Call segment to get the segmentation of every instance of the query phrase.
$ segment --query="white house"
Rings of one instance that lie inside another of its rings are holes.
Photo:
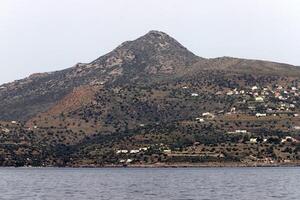
[[[250,143],[257,143],[257,138],[250,138]]]
[[[194,97],[198,97],[200,95],[197,93],[192,93],[191,96]]]
[[[287,136],[281,140],[281,144],[282,143],[289,141],[294,142],[298,142],[298,140],[290,136]]]
[[[267,142],[269,140],[265,138],[264,137],[263,142]]]
[[[229,96],[234,94],[234,92],[232,91],[228,91],[226,94]]]
[[[202,118],[196,118],[196,121],[203,122],[204,122],[204,119]]]
[[[294,126],[295,131],[296,130],[300,130],[300,126]]]
[[[237,130],[233,131],[227,132],[229,134],[234,134],[241,133],[245,133],[243,134],[247,133],[247,130]]]
[[[5,133],[9,133],[11,131],[9,129],[5,128],[4,128],[1,130]]]
[[[116,153],[119,154],[124,153],[125,154],[129,152],[128,150],[117,150]]]
[[[247,133],[247,130],[235,130],[236,133]]]
[[[167,153],[171,153],[171,150],[169,149],[167,149],[162,152],[169,154]]]
[[[140,152],[140,150],[130,150],[131,155],[132,154],[135,154]]]
[[[254,86],[250,89],[255,90],[259,89],[258,88],[257,86]]]
[[[258,97],[255,97],[255,101],[258,102],[263,102],[264,100],[264,98],[260,96],[256,96]]]
[[[202,114],[202,116],[207,118],[211,118],[211,119],[215,117],[214,114],[213,114],[209,112],[206,112]]]
[[[256,113],[256,117],[266,117],[267,116],[266,113]]]
[[[139,148],[139,151],[146,151],[150,148],[146,147],[142,147],[144,148]]]
[[[236,109],[235,107],[232,107],[230,111],[231,113],[235,113]]]
[[[296,91],[298,89],[295,87],[290,88],[294,91]]]

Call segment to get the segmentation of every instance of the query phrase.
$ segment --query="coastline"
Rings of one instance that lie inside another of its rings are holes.
[[[238,162],[218,163],[214,163],[210,162],[206,163],[166,163],[144,164],[140,164],[118,165],[104,165],[100,166],[94,165],[84,165],[68,166],[65,167],[69,168],[244,168],[263,167],[267,168],[272,167],[300,167],[300,160],[299,162],[281,163],[244,163]]]
[[[257,168],[255,167],[264,168],[289,167],[300,167],[300,161],[294,161],[292,162],[276,162],[272,163],[254,162],[214,162],[192,163],[164,163],[142,164],[128,164],[124,165],[118,164],[106,164],[102,165],[88,164],[77,164],[69,165],[61,166],[63,165],[58,166],[54,165],[34,166],[28,165],[30,166],[0,166],[0,168],[72,168],[70,169],[75,168],[73,169],[80,168],[117,168],[146,168],[144,169],[151,168]]]

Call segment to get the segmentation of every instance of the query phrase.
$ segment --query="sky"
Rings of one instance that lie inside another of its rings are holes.
[[[151,30],[159,30],[165,32],[176,39],[190,50],[199,56],[209,58],[226,56],[267,60],[292,64],[300,66],[300,0],[150,0],[37,0],[0,0],[0,84],[23,78],[33,73],[54,71],[74,66],[77,62],[89,62],[110,51],[123,42],[134,39],[145,34]]]

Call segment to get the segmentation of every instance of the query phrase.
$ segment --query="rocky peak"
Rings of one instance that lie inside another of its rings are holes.
[[[131,72],[144,72],[152,74],[161,73],[171,73],[176,71],[177,69],[186,67],[196,62],[199,58],[187,49],[176,40],[165,33],[158,31],[151,31],[143,36],[137,39],[132,41],[128,41],[123,43],[114,50],[108,54],[97,59],[90,64],[100,66],[107,68],[108,67],[122,66],[126,70]]]

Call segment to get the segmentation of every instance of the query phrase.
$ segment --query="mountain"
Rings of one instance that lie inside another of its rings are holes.
[[[150,31],[150,32],[134,41],[129,41],[124,43],[111,52],[101,57],[90,63],[84,64],[80,63],[71,68],[65,70],[49,73],[34,74],[25,79],[6,84],[1,86],[0,95],[0,110],[1,114],[0,119],[7,120],[27,120],[35,115],[48,109],[74,89],[83,85],[100,85],[110,81],[114,81],[121,76],[125,79],[137,78],[141,76],[146,76],[150,74],[164,74],[175,73],[176,70],[182,70],[183,67],[188,66],[196,62],[198,58],[175,40],[164,33],[156,31]]]
[[[125,42],[109,53],[89,63],[79,63],[72,67],[61,71],[33,74],[27,78],[0,86],[0,124],[2,151],[2,165],[60,165],[65,166],[119,164],[128,158],[136,163],[179,162],[199,162],[211,160],[215,162],[236,161],[268,158],[273,159],[298,161],[298,147],[295,142],[287,146],[274,146],[277,150],[270,150],[268,145],[280,145],[273,142],[288,137],[298,138],[300,123],[298,112],[300,107],[298,91],[299,87],[300,67],[273,62],[226,57],[207,59],[195,55],[166,33],[155,31],[151,31],[145,35],[133,41]],[[144,149],[142,155],[116,154],[116,149]],[[270,143],[261,145],[262,152],[252,148],[249,142],[251,138],[257,138]],[[177,152],[169,155],[163,151]],[[289,147],[289,153],[283,152]],[[25,159],[30,157],[30,162]]]
[[[116,81],[129,81],[133,79],[141,79],[149,77],[161,75],[170,77],[170,75],[177,76],[188,72],[193,73],[197,73],[204,69],[214,69],[219,70],[234,71],[242,73],[264,73],[299,76],[299,68],[289,65],[263,61],[241,59],[226,57],[211,59],[200,58],[189,51],[177,41],[163,32],[155,31],[150,31],[149,33],[133,41],[129,41],[125,42],[111,52],[87,64],[79,63],[73,67],[65,70],[48,73],[33,74],[27,78],[0,86],[0,120],[19,120],[26,121],[38,113],[46,111],[53,106],[60,100],[76,88],[85,85],[99,85]]]

